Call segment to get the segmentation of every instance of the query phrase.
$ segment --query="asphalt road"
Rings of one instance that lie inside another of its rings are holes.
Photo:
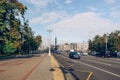
[[[91,56],[81,56],[81,59],[74,59],[76,60],[68,58],[68,54],[64,54],[64,53],[62,54],[56,54],[54,55],[60,64],[62,64],[65,68],[67,70],[74,76],[75,80],[120,80],[120,58],[103,58]]]

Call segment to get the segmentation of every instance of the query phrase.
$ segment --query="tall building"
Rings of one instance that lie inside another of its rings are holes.
[[[70,50],[77,50],[77,43],[71,43],[70,46]]]
[[[55,37],[55,50],[57,50],[57,37]]]

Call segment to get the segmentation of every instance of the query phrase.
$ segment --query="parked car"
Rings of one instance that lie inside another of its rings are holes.
[[[96,54],[96,52],[95,51],[88,53],[92,56],[95,56]]]
[[[69,54],[69,58],[76,59],[80,59],[80,54],[77,52],[70,52]]]
[[[59,50],[58,50],[54,52],[57,54],[61,54],[63,52]]]
[[[84,52],[82,53],[81,54],[81,55],[86,56],[89,54],[85,52]]]
[[[117,57],[117,52],[111,52],[111,57]]]
[[[117,57],[120,58],[120,52],[117,52]]]
[[[105,57],[115,57],[113,58],[117,57],[117,52],[107,52],[106,54],[105,52]]]
[[[109,56],[108,52],[106,55],[105,52],[96,52],[95,56],[100,57],[101,57]]]

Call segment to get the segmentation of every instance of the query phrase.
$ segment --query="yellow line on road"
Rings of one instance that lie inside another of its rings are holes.
[[[79,71],[89,73],[88,78],[87,76],[86,80],[90,80],[90,79],[93,74],[93,72],[82,70],[76,70],[74,71]]]
[[[50,57],[51,57],[52,68],[54,69],[53,72],[53,76],[54,80],[64,80],[64,76],[61,69],[60,68],[60,67],[57,61],[54,57],[54,56],[51,55]]]
[[[89,73],[88,78],[87,76],[86,80],[90,80],[91,76],[92,78],[93,72],[89,71],[81,70],[76,70],[74,71],[79,71]],[[62,56],[61,56],[62,57],[68,59],[70,59]],[[74,64],[73,64],[69,66],[74,66]],[[73,61],[73,60],[72,59],[72,61]],[[75,61],[74,60],[74,62],[75,62]],[[80,63],[80,62],[79,61],[79,63]],[[82,62],[82,64],[83,64],[83,63]],[[84,62],[84,64],[85,64],[85,63]]]
[[[93,72],[90,72],[86,80],[90,80],[90,79],[93,74]]]

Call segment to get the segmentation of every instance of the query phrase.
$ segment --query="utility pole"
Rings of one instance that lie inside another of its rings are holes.
[[[108,43],[107,34],[106,36],[106,54],[107,52],[107,41]]]
[[[55,52],[57,49],[57,37],[55,37]]]
[[[85,44],[83,39],[82,48],[82,52],[84,52],[84,48],[86,48],[84,46]]]
[[[49,56],[51,56],[51,50],[50,43],[51,45],[50,33],[53,31],[49,28],[47,31],[49,34],[49,40],[48,38],[49,42]]]
[[[108,40],[108,33],[106,33],[106,44],[105,55],[105,57],[108,52],[108,48],[107,46]]]

